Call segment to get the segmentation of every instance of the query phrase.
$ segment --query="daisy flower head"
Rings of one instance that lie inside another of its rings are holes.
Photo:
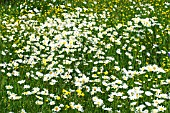
[[[159,112],[158,109],[153,109],[152,108],[151,113],[158,113]]]
[[[9,85],[6,85],[5,88],[8,89],[13,89],[13,86]]]
[[[93,67],[92,72],[97,72],[98,68],[97,70],[97,67]]]
[[[80,104],[76,104],[78,105],[75,105],[75,107],[78,111],[83,112],[84,111],[82,106]]]
[[[23,109],[22,108],[20,113],[28,113]]]
[[[21,84],[25,83],[25,80],[21,80],[16,83]]]
[[[35,103],[38,105],[42,105],[43,103],[43,101],[37,100]]]
[[[158,111],[163,112],[167,109],[163,106],[158,106]]]
[[[62,109],[58,106],[55,106],[52,110],[56,112],[58,112]]]
[[[96,107],[99,107],[103,105],[103,100],[101,99],[96,99],[98,100],[94,101],[94,104],[98,106]]]
[[[55,101],[52,101],[48,104],[52,105],[55,105]]]

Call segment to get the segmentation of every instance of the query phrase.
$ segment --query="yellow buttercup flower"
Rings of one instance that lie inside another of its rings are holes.
[[[72,93],[64,89],[61,91],[66,95],[70,95]]]
[[[148,75],[146,75],[144,76],[148,78]]]
[[[105,71],[104,74],[107,75],[108,73],[108,71]]]
[[[59,100],[61,99],[60,96],[56,96],[56,99]]]
[[[65,105],[65,110],[69,109],[71,107],[69,105]]]
[[[46,58],[45,60],[43,57],[42,62],[46,67],[47,63]]]

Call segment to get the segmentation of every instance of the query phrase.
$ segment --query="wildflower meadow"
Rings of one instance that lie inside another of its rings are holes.
[[[83,113],[170,113],[170,0],[10,0],[3,0],[0,3],[0,113]]]

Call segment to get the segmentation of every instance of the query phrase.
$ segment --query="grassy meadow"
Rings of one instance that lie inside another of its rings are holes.
[[[54,113],[58,112],[63,113],[153,113],[170,113],[170,0],[27,0],[2,0],[0,3],[0,113]]]

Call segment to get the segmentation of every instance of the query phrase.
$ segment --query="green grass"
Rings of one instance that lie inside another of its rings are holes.
[[[169,26],[170,10],[169,11],[170,3],[166,0],[135,0],[131,2],[127,0],[100,0],[96,2],[92,0],[85,1],[79,0],[74,1],[70,0],[65,1],[59,0],[54,1],[46,0],[47,1],[39,0],[28,1],[20,0],[18,1],[12,0],[7,2],[3,1],[0,4],[0,101],[0,113],[6,113],[10,112],[19,113],[22,111],[22,113],[50,113],[58,111],[62,113],[77,113],[81,112],[88,113],[103,113],[107,112],[118,113],[131,113],[136,112],[151,113],[160,112],[169,113],[170,109],[170,56],[167,55],[170,51],[170,30]]]

